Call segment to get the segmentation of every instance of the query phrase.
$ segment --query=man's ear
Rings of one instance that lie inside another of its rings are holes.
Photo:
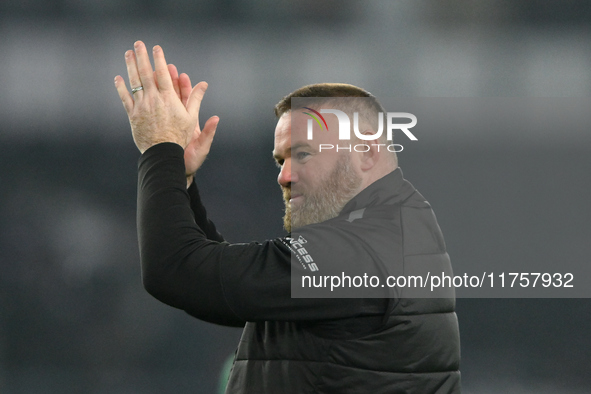
[[[363,145],[362,152],[360,152],[360,157],[361,165],[360,167],[362,171],[367,171],[374,167],[378,161],[382,150],[387,148],[384,146],[379,146],[380,140],[378,139],[373,139],[369,140],[361,140]],[[375,131],[370,129],[366,129],[360,134],[367,135],[375,135]]]

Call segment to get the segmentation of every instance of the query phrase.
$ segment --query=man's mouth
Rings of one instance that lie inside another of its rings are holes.
[[[296,202],[296,206],[303,198],[303,193],[298,192],[294,192],[289,188],[285,187],[284,189],[283,187],[283,197],[286,203],[290,204]]]

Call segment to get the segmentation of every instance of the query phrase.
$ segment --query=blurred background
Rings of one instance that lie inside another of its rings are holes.
[[[271,153],[275,121],[271,107],[284,95],[307,83],[348,82],[365,88],[379,97],[475,97],[488,96],[589,98],[591,91],[591,3],[584,0],[480,0],[297,0],[143,0],[3,0],[0,9],[0,393],[217,393],[221,366],[233,353],[242,331],[204,323],[154,300],[142,289],[135,226],[136,165],[139,154],[132,141],[127,119],[112,82],[116,74],[126,76],[123,54],[138,39],[163,46],[168,60],[194,79],[210,82],[202,107],[201,122],[215,114],[221,118],[212,153],[197,177],[211,217],[229,241],[244,242],[281,236],[282,203]],[[451,134],[432,143],[414,144],[398,156],[405,175],[427,198],[436,210],[453,262],[485,260],[493,269],[496,261],[553,261],[558,272],[563,261],[591,262],[590,151],[589,137],[534,132],[510,145],[475,129],[470,137]],[[591,393],[591,302],[587,299],[457,299],[461,334],[463,387],[466,393]]]

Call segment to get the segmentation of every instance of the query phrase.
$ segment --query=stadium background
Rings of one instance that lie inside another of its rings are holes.
[[[222,118],[212,152],[198,177],[209,213],[228,240],[235,242],[266,239],[281,234],[281,201],[271,154],[275,121],[271,109],[281,96],[305,84],[328,81],[352,83],[366,88],[379,97],[408,96],[448,97],[511,96],[589,97],[591,90],[591,5],[582,0],[512,2],[508,0],[359,1],[347,0],[254,1],[26,0],[0,3],[0,318],[0,393],[214,393],[217,389],[219,370],[237,345],[241,331],[202,323],[149,297],[141,287],[135,227],[136,152],[124,111],[111,81],[116,74],[126,75],[122,54],[138,39],[163,46],[169,60],[197,81],[206,79],[210,85],[202,107],[202,121],[214,114]],[[434,205],[453,260],[486,259],[493,268],[495,261],[554,261],[558,270],[562,261],[588,263],[591,253],[589,159],[591,152],[588,136],[535,135],[509,145],[476,131],[469,141],[453,135],[436,146],[417,145],[399,156],[404,173]],[[466,393],[583,393],[589,390],[591,303],[587,300],[517,299],[513,300],[461,299],[456,303],[461,329],[463,386]]]

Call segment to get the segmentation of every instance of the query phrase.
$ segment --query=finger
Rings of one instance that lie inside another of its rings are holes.
[[[153,54],[155,67],[155,71],[159,90],[162,91],[174,90],[172,81],[171,77],[162,48],[157,44],[153,49]]]
[[[209,118],[205,124],[203,129],[198,139],[199,141],[198,145],[201,152],[205,154],[209,153],[219,122],[219,117],[215,116]]]
[[[180,96],[184,106],[186,107],[188,99],[192,90],[191,82],[189,77],[186,73],[182,73],[179,77]]]
[[[173,88],[174,88],[177,95],[180,99],[180,93],[178,83],[178,72],[176,68],[173,64],[169,64],[168,67],[169,73],[170,73],[173,84]],[[156,72],[155,70],[153,73],[154,80],[157,88],[159,87]]]
[[[213,116],[207,120],[203,128],[201,133],[209,134],[213,134],[216,130],[220,120],[221,119],[217,116]]]
[[[155,81],[153,76],[153,72],[149,57],[144,43],[142,41],[138,41],[134,44],[135,52],[135,57],[137,61],[137,67],[140,79],[140,83],[147,92],[155,89],[156,87]]]
[[[173,83],[173,87],[178,97],[181,98],[181,95],[179,83],[179,76],[177,68],[172,64],[168,64],[168,69]]]
[[[206,82],[202,81],[195,86],[192,90],[188,99],[186,107],[188,112],[195,116],[198,116],[199,111],[202,100],[206,90],[207,90],[208,85]]]
[[[128,115],[132,112],[134,104],[134,100],[128,90],[122,77],[118,75],[115,78],[114,83],[115,81],[115,86],[120,97],[122,101],[124,107]]]
[[[125,54],[125,59],[129,80],[130,86],[132,89],[137,87],[142,86],[138,70],[137,65],[136,57],[134,51],[128,50]],[[135,93],[134,95],[141,94],[141,90]]]

